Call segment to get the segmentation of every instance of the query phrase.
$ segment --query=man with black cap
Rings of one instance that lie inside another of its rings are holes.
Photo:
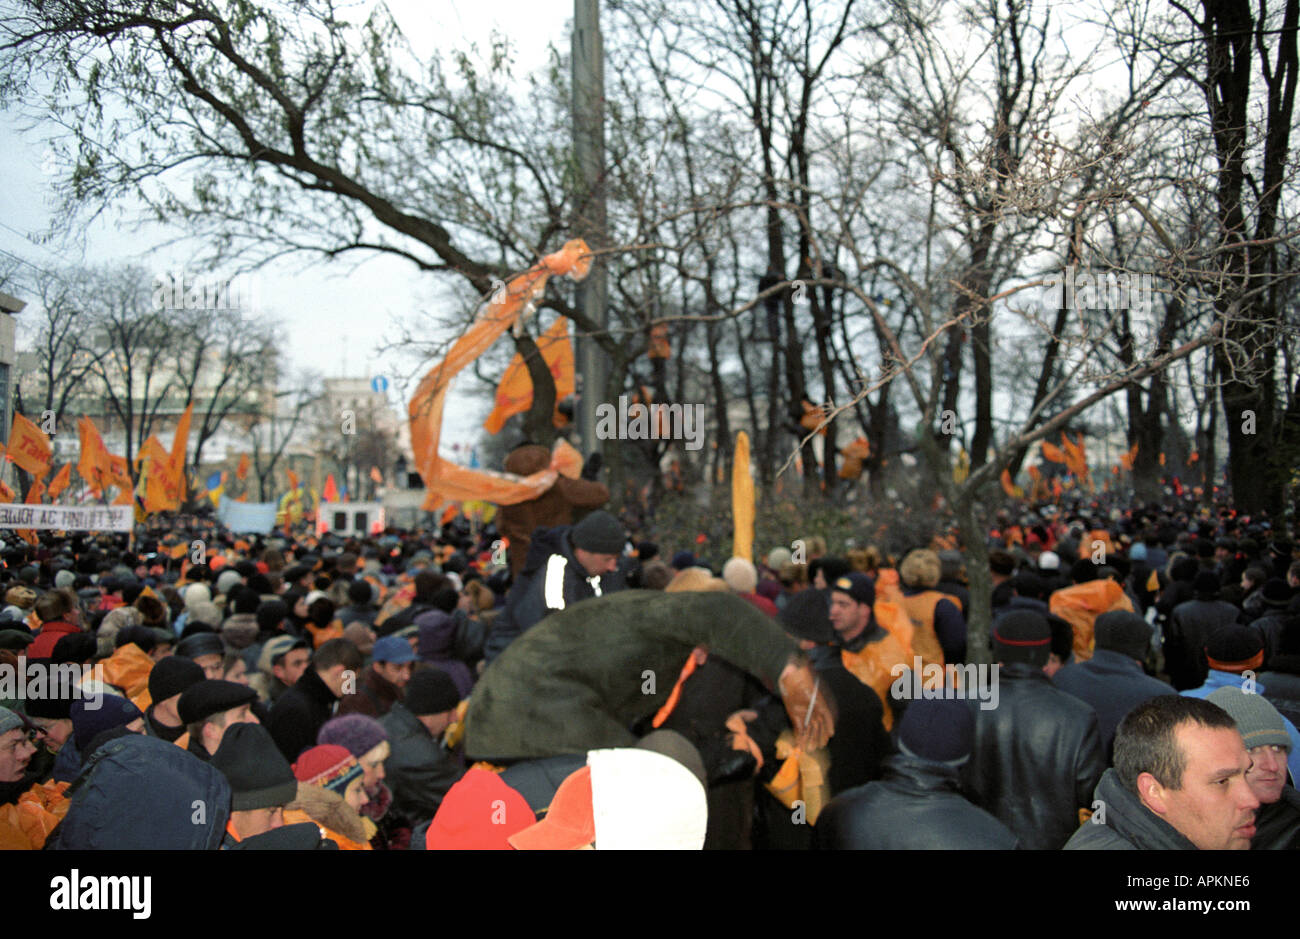
[[[338,700],[348,693],[358,693],[357,684],[364,662],[363,654],[347,639],[337,638],[326,641],[316,651],[309,666],[294,685],[279,698],[272,709],[268,729],[286,758],[293,763],[302,751],[315,745],[318,731],[336,712]]]
[[[911,703],[899,725],[899,753],[886,759],[883,778],[850,790],[834,798],[818,818],[815,833],[817,844],[821,849],[878,850],[918,850],[951,849],[1007,850],[1019,847],[1015,835],[997,818],[967,800],[961,793],[959,770],[969,760],[974,738],[974,716],[963,700],[924,698]]]
[[[1086,662],[1068,665],[1051,677],[1055,686],[1090,705],[1096,711],[1103,752],[1109,755],[1116,730],[1124,715],[1141,703],[1159,695],[1176,693],[1172,687],[1146,674],[1143,667],[1152,633],[1146,622],[1135,613],[1114,611],[1099,615],[1095,625],[1096,648],[1093,658]]]
[[[1050,655],[1051,629],[1044,616],[1032,611],[1017,611],[998,619],[992,633],[999,704],[989,710],[973,698],[966,702],[975,716],[975,745],[963,775],[971,799],[1005,823],[1027,849],[1058,850],[1079,825],[1078,809],[1089,807],[1092,793],[1105,768],[1096,714],[1090,706],[1053,686],[1043,670]]]
[[[887,732],[905,707],[905,701],[893,699],[889,691],[900,677],[899,665],[906,671],[913,667],[895,633],[876,619],[874,582],[867,574],[852,572],[835,580],[830,589],[829,616],[843,666],[860,682],[872,690],[883,705],[882,726]],[[904,614],[890,603],[880,606],[901,618]]]
[[[1180,690],[1198,687],[1205,679],[1209,667],[1205,659],[1204,646],[1209,636],[1221,628],[1236,622],[1240,612],[1235,606],[1219,599],[1220,583],[1217,575],[1213,571],[1203,570],[1196,574],[1193,586],[1194,598],[1174,606],[1164,630],[1164,646],[1165,666],[1174,688]]]
[[[612,514],[596,509],[570,529],[552,529],[547,534],[559,542],[540,564],[534,564],[536,558],[530,556],[524,572],[528,579],[521,578],[512,589],[505,608],[495,621],[485,646],[485,658],[489,663],[514,640],[546,616],[582,600],[603,595],[625,587],[625,582],[615,574],[627,539],[623,526]],[[549,539],[535,532],[532,554],[540,554]]]
[[[433,817],[448,789],[463,775],[463,771],[441,743],[442,736],[454,720],[460,697],[453,680],[442,669],[426,668],[414,673],[406,687],[404,699],[393,704],[390,710],[380,721],[387,734],[391,751],[385,763],[385,780],[393,795],[392,812],[413,826]]]
[[[173,655],[165,658],[152,668],[148,678],[148,689],[152,703],[146,712],[145,734],[175,743],[186,731],[186,722],[180,717],[179,704],[181,694],[194,685],[205,680],[204,670],[195,662],[183,657]]]
[[[176,741],[177,745],[184,745],[187,750],[207,762],[219,747],[227,728],[239,723],[259,723],[250,707],[256,699],[256,692],[246,685],[222,680],[205,679],[192,685],[181,694],[177,709],[179,717],[187,727],[187,734]]]
[[[175,646],[175,655],[192,660],[202,668],[206,679],[221,679],[222,667],[225,651],[225,647],[220,635],[214,632],[205,631],[190,634]]]
[[[284,827],[283,808],[296,798],[298,783],[291,768],[264,727],[252,724],[236,724],[227,731],[211,762],[228,780],[231,790],[231,811],[222,848],[231,849],[277,848],[282,849],[311,849],[321,846],[320,828],[310,822]]]

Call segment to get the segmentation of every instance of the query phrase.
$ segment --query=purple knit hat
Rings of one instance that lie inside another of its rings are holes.
[[[331,744],[344,747],[355,757],[359,759],[379,744],[388,740],[388,736],[382,725],[374,718],[361,714],[349,714],[328,720],[320,729],[317,739],[317,745]]]

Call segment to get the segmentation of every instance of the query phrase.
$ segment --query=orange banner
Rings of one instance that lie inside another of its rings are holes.
[[[532,382],[523,358],[520,354],[516,354],[507,367],[496,392],[495,407],[483,424],[489,435],[498,433],[510,417],[525,412],[532,406],[533,396]],[[569,337],[566,317],[557,317],[554,323],[537,341],[538,349],[555,382],[556,404],[575,391],[575,365],[573,345]]]
[[[36,424],[20,414],[14,413],[7,454],[11,460],[29,473],[41,478],[48,474],[52,453],[49,438]]]
[[[549,468],[527,477],[458,467],[438,454],[446,395],[452,380],[540,300],[550,275],[567,275],[578,281],[585,277],[591,265],[590,251],[584,241],[576,238],[523,274],[513,277],[504,291],[498,291],[462,337],[454,343],[444,360],[427,372],[408,405],[414,461],[429,492],[427,503],[439,504],[442,500],[465,501],[480,499],[501,505],[514,504],[539,496],[554,483],[557,470]]]
[[[83,416],[78,422],[78,429],[80,444],[80,453],[77,466],[79,474],[89,487],[93,496],[99,497],[110,480],[111,474],[110,458],[98,429],[88,417]]]

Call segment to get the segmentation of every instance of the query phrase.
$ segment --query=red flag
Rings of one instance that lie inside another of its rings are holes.
[[[322,490],[322,498],[324,502],[330,503],[334,503],[338,501],[338,489],[332,473],[328,474]]]

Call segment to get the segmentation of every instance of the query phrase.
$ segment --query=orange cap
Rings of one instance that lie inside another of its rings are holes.
[[[548,812],[543,820],[512,835],[508,840],[513,847],[520,850],[574,850],[594,844],[596,835],[594,817],[591,772],[590,766],[584,766],[565,778],[557,790]]]

